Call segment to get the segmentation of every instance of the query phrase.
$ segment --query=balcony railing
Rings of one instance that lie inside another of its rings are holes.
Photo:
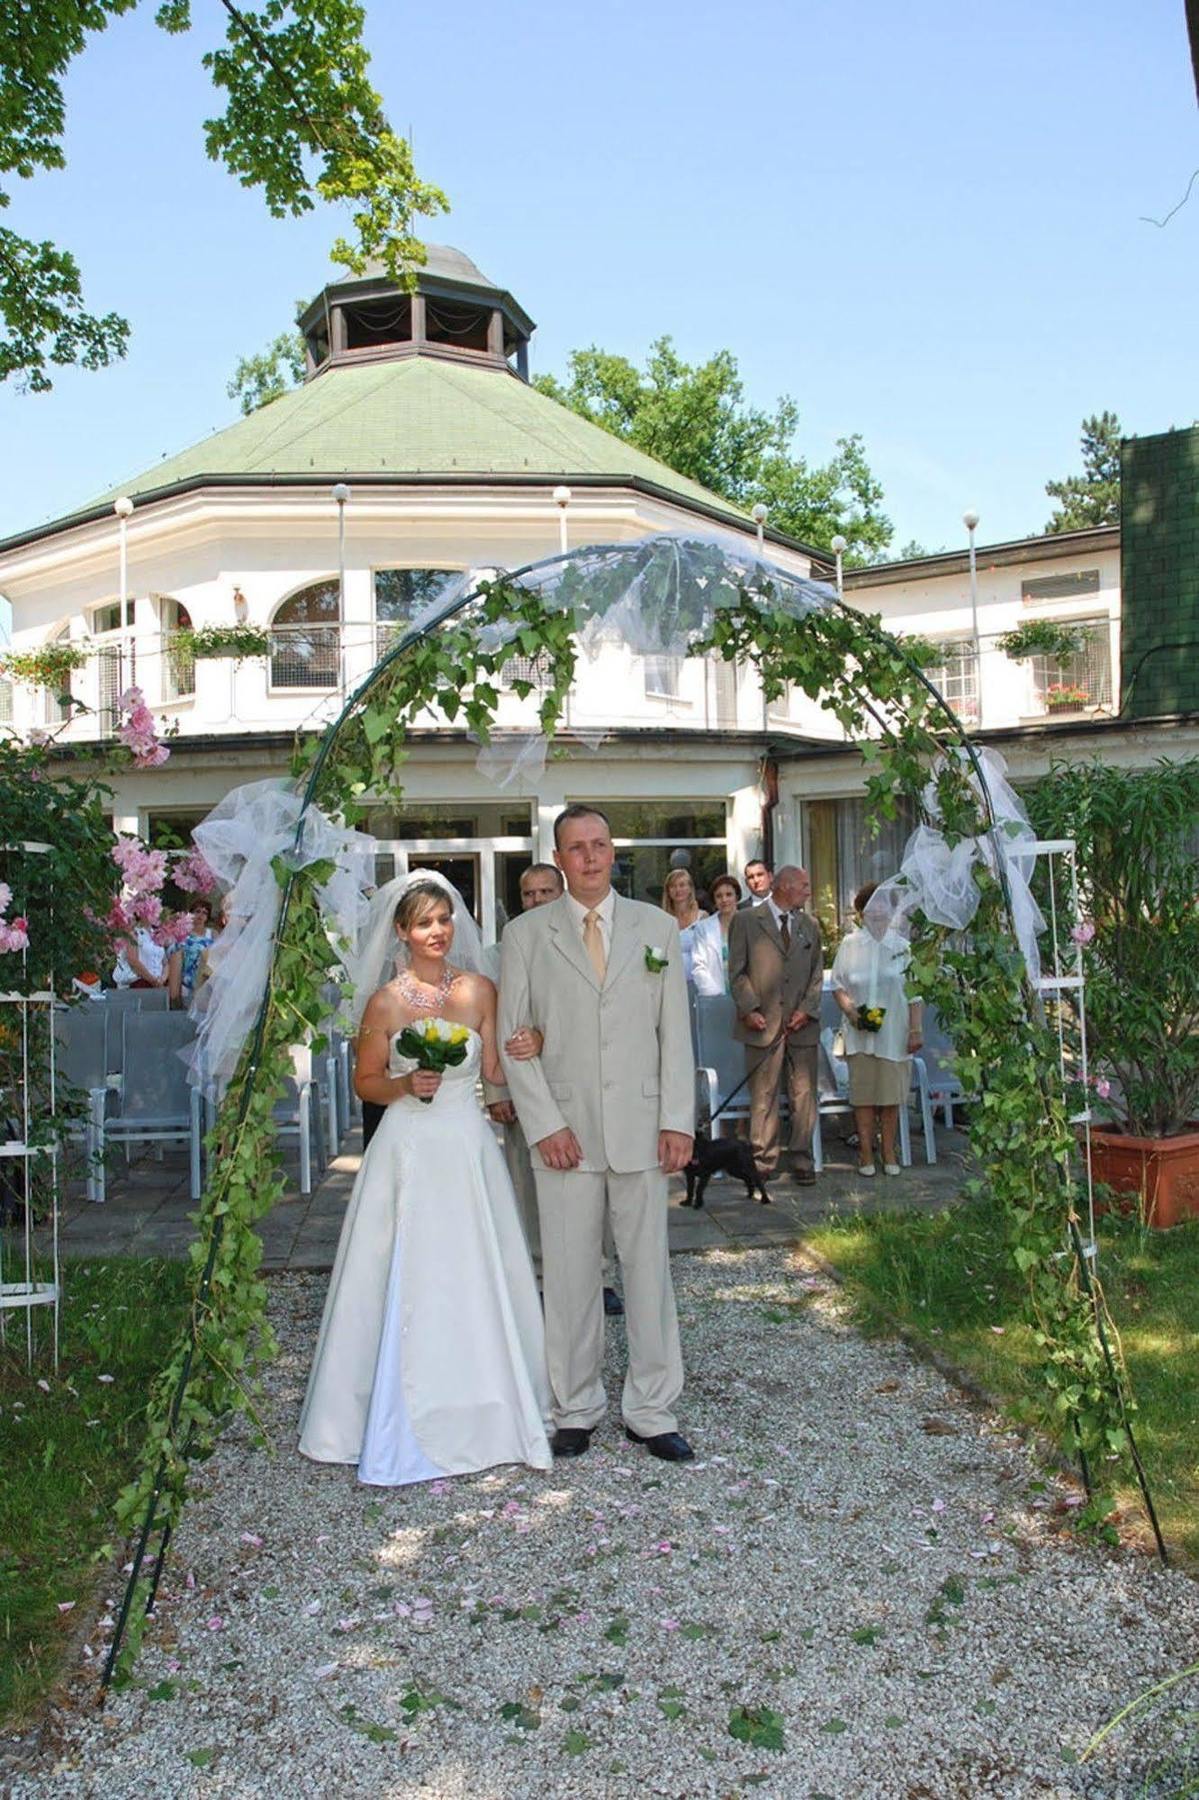
[[[58,694],[12,684],[11,705],[14,727],[60,730],[69,742],[112,736],[119,722],[118,696],[131,685],[140,686],[151,709],[169,709],[187,731],[264,730],[322,719],[339,696],[363,679],[405,628],[397,623],[278,626],[270,631],[267,657],[198,662],[178,634],[123,634],[92,641],[87,662],[69,677],[74,709],[63,709]],[[615,641],[595,655],[582,658],[567,702],[566,723],[581,730],[664,728],[685,731],[783,730],[837,742],[843,733],[799,691],[787,691],[765,707],[755,672],[720,660],[634,655]],[[1037,719],[1081,718],[1116,707],[1107,623],[1088,627],[1079,651],[1063,665],[1036,658],[1017,663],[1003,655],[994,636],[981,640],[981,663],[967,635],[941,642],[941,660],[927,671],[961,721],[971,729],[1011,727]],[[549,671],[538,659],[514,654],[499,671],[501,728],[533,728]],[[530,684],[528,694],[517,694],[517,684]]]

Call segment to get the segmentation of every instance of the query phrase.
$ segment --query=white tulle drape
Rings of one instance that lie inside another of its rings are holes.
[[[312,805],[304,814],[298,843],[295,837],[303,809],[302,796],[287,779],[271,779],[233,789],[193,833],[194,842],[225,890],[226,925],[207,954],[209,978],[200,989],[192,1009],[198,1023],[196,1040],[185,1054],[191,1083],[217,1099],[232,1076],[266,990],[282,897],[273,864],[277,857],[294,870],[325,859],[334,863],[334,872],[316,891],[326,930],[350,955],[365,919],[376,850],[375,839],[337,825]]]
[[[1038,938],[1045,922],[1029,887],[1035,861],[1035,833],[1024,808],[1006,777],[1006,762],[998,752],[984,747],[976,752],[986,788],[985,797],[978,776],[963,748],[946,753],[961,758],[969,783],[984,806],[989,799],[995,829],[950,845],[936,821],[940,816],[935,783],[930,781],[923,794],[924,808],[931,822],[922,825],[909,837],[899,873],[881,884],[867,905],[866,915],[910,937],[913,915],[918,911],[933,923],[965,932],[976,914],[980,896],[974,873],[979,864],[1006,876],[1016,938],[1034,987],[1041,972]]]

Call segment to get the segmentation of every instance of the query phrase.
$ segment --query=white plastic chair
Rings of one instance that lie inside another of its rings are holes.
[[[954,1071],[952,1061],[954,1054],[952,1042],[941,1026],[936,1009],[926,1005],[923,1017],[923,1039],[922,1060],[924,1064],[926,1088],[931,1109],[942,1108],[945,1125],[951,1130],[954,1126],[954,1105],[965,1097],[963,1085]]]
[[[123,1043],[120,1084],[116,1091],[118,1110],[104,1121],[103,1139],[128,1145],[137,1142],[187,1142],[189,1149],[189,1194],[194,1201],[201,1196],[202,1101],[199,1089],[189,1086],[185,1065],[179,1053],[195,1035],[195,1025],[186,1015],[155,1009],[148,1013],[127,1009],[121,1022]],[[100,1200],[104,1198],[106,1177],[102,1157],[99,1164]]]
[[[294,1074],[286,1084],[284,1096],[275,1106],[274,1116],[278,1138],[294,1136],[298,1139],[300,1191],[306,1198],[312,1191],[313,1148],[322,1170],[326,1164],[320,1088],[313,1074],[313,1059],[310,1046],[292,1045],[290,1052]]]
[[[101,1180],[105,1115],[108,1096],[108,1042],[110,1034],[110,1015],[101,1002],[86,1001],[83,1005],[55,1010],[55,1034],[57,1042],[57,1069],[60,1077],[87,1095],[88,1113],[83,1132],[87,1165],[86,1185],[88,1201],[99,1202],[105,1197]]]

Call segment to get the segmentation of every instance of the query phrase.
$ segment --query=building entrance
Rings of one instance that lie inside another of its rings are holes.
[[[485,944],[496,943],[508,919],[521,911],[519,876],[533,859],[532,836],[388,839],[379,839],[375,875],[378,886],[393,878],[406,856],[408,869],[430,868],[454,884],[479,927]]]

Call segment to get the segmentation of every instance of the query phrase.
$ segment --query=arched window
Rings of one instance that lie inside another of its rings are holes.
[[[195,693],[195,659],[193,653],[178,641],[178,633],[192,629],[192,620],[187,608],[172,596],[158,594],[157,601],[162,651],[162,699],[166,701],[189,698]]]
[[[271,624],[271,685],[275,688],[337,688],[340,680],[340,627],[339,584],[335,577],[310,584],[294,593],[277,608]]]
[[[374,577],[374,591],[376,626],[376,654],[382,656],[401,630],[405,628],[452,583],[459,579],[462,571],[433,568],[391,567],[376,569]]]

